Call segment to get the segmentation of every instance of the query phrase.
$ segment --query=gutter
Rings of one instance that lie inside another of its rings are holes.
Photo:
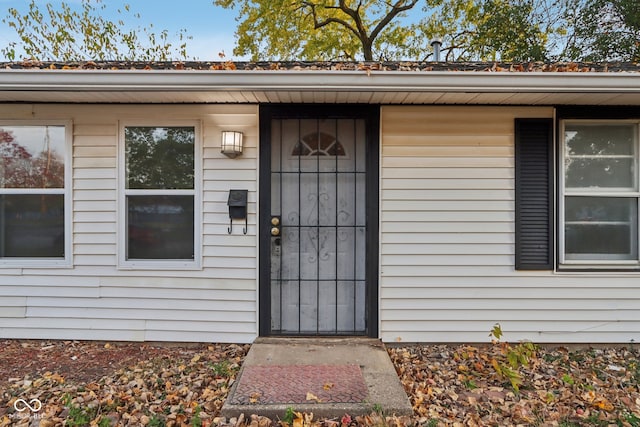
[[[569,72],[563,73],[525,72],[381,71],[289,70],[282,71],[242,70],[225,71],[175,70],[56,70],[0,69],[0,91],[85,92],[117,92],[124,91],[147,92],[273,91],[336,92],[423,92],[496,93],[583,93],[640,94],[640,73],[627,73]]]

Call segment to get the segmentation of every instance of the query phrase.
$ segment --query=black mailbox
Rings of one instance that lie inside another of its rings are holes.
[[[231,234],[232,232],[233,220],[238,218],[238,220],[243,219],[245,220],[245,226],[242,233],[247,234],[248,222],[247,208],[248,190],[235,190],[231,189],[229,193],[228,202],[230,223],[230,227],[228,229],[228,233]]]

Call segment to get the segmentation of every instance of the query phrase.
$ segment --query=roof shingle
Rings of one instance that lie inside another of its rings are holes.
[[[314,70],[347,71],[397,71],[420,72],[439,71],[462,72],[619,72],[640,73],[640,65],[635,63],[601,63],[561,62],[555,63],[533,62],[420,62],[407,61],[387,62],[319,62],[285,61],[244,62],[226,61],[164,61],[154,62],[108,61],[52,62],[25,60],[26,61],[0,63],[0,69],[87,70],[93,69],[104,70],[239,70],[247,71],[256,70],[290,70]]]

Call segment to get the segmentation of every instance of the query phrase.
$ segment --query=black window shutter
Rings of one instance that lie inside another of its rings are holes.
[[[515,119],[515,269],[520,270],[553,270],[554,260],[553,223],[554,219],[553,204],[553,119],[530,119]]]

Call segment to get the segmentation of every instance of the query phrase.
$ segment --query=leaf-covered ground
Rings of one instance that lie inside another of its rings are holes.
[[[209,344],[184,346],[153,346],[142,344],[108,344],[92,342],[60,341],[53,342],[8,340],[0,342],[0,427],[9,426],[197,426],[230,425],[237,427],[267,427],[281,425],[294,427],[401,426],[412,425],[435,426],[500,426],[521,425],[554,426],[640,426],[640,351],[635,348],[541,349],[518,344],[496,343],[484,346],[427,345],[391,347],[388,351],[414,408],[414,416],[401,418],[388,414],[373,413],[363,417],[344,416],[338,419],[316,420],[309,414],[284,413],[281,420],[270,420],[249,414],[239,419],[224,420],[218,414],[249,346]],[[42,401],[42,408],[34,415],[18,398],[34,405],[33,398]]]
[[[531,350],[526,359],[517,360],[518,354],[527,353],[518,346],[502,343],[482,347],[431,345],[388,349],[414,409],[416,422],[434,425],[479,426],[518,425],[549,426],[640,426],[640,376],[639,353],[638,349],[614,348],[571,350],[564,348]]]

